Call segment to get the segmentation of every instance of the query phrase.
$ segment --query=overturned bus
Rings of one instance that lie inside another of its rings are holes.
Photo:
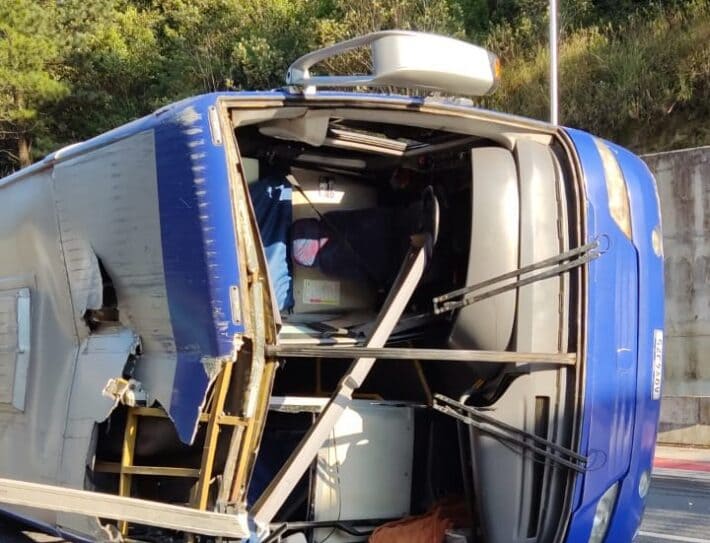
[[[210,94],[184,100],[84,143],[67,147],[0,182],[0,510],[75,541],[362,541],[573,542],[630,541],[639,526],[649,485],[661,389],[663,334],[663,261],[658,197],[653,177],[640,159],[624,149],[580,131],[471,107],[460,100],[319,90],[323,87],[398,87],[454,95],[483,95],[496,87],[498,60],[483,49],[441,36],[387,30],[306,55],[291,66],[284,90]],[[355,47],[371,47],[373,73],[361,76],[311,75],[312,65]]]

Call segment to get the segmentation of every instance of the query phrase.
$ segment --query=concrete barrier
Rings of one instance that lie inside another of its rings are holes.
[[[661,202],[665,259],[666,305],[665,328],[664,386],[658,442],[710,447],[710,147],[697,148],[647,155],[643,157],[656,178]]]

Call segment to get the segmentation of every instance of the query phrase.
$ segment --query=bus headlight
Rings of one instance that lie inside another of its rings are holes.
[[[649,470],[645,470],[642,474],[640,478],[639,483],[638,493],[640,498],[645,499],[647,495],[650,488],[651,480],[651,476]]]
[[[661,228],[660,224],[653,229],[652,234],[652,247],[657,257],[663,258],[663,242]]]
[[[624,233],[628,239],[632,240],[632,233],[630,207],[628,192],[625,180],[621,169],[616,158],[610,148],[601,139],[593,138],[602,161],[608,195],[608,200],[610,213],[615,222]]]
[[[595,512],[591,534],[589,539],[589,543],[601,543],[604,539],[606,535],[615,505],[618,491],[618,483],[615,483],[603,494],[598,503]]]

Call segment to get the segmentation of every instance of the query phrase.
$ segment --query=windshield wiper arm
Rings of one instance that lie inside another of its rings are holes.
[[[433,298],[434,314],[439,314],[461,308],[510,290],[522,287],[529,284],[561,274],[597,258],[601,254],[598,250],[598,241],[594,241],[558,255],[500,275],[466,287],[461,288]],[[479,294],[475,292],[515,278],[519,279]],[[550,267],[550,269],[525,278],[518,277]]]
[[[470,426],[495,438],[503,440],[529,450],[556,463],[581,473],[585,472],[587,468],[588,458],[568,448],[562,446],[550,440],[512,426],[484,413],[482,409],[465,405],[446,396],[439,394],[435,394],[432,407],[439,412],[453,417]]]

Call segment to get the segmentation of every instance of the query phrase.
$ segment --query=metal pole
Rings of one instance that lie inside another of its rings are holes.
[[[550,0],[549,8],[550,26],[549,30],[550,34],[549,38],[550,46],[550,123],[558,125],[558,45],[557,41],[558,35],[557,4],[557,0]]]

